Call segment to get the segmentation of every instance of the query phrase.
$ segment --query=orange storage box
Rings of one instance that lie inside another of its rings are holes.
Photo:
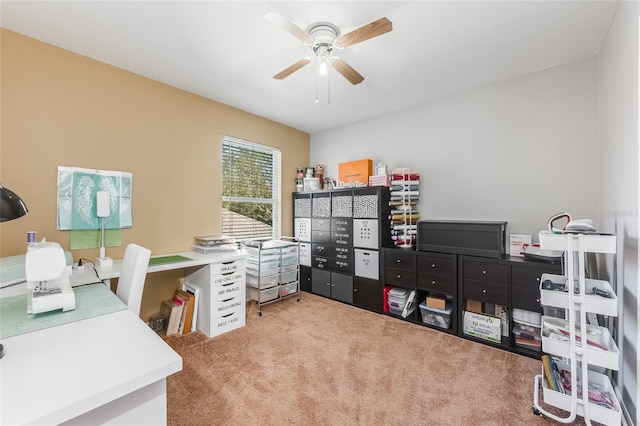
[[[369,182],[369,178],[372,174],[372,162],[371,158],[343,163],[339,163],[338,168],[338,178],[339,186],[343,185],[348,186],[352,183],[358,182],[365,186],[367,186]]]

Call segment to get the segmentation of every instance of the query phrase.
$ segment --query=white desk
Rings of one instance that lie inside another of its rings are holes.
[[[206,254],[191,251],[154,256],[151,257],[160,257],[178,255],[191,259],[181,261],[164,263],[155,265],[150,265],[147,270],[147,273],[159,272],[184,268],[203,266],[214,263],[224,263],[246,258],[248,254],[238,251],[223,251],[215,253]],[[110,279],[119,277],[122,264],[122,259],[113,260],[113,266],[105,268],[101,268],[95,267],[101,280],[105,281]],[[88,267],[84,268],[86,272]]]
[[[166,424],[166,377],[182,369],[182,358],[129,309],[11,337],[2,340],[6,353],[0,361],[0,425],[50,424],[89,425],[104,424],[137,425]]]

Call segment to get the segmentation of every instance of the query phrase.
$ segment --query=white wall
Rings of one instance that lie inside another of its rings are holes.
[[[616,278],[622,315],[618,318],[619,332],[624,337],[617,339],[623,359],[619,380],[624,402],[636,424],[640,424],[640,417],[637,411],[638,383],[638,274],[639,169],[639,130],[638,126],[639,78],[639,29],[640,7],[638,2],[624,2],[620,3],[608,37],[600,55],[601,118],[602,222],[604,230],[618,233],[618,251],[615,263],[611,262],[607,265],[608,275]]]
[[[567,211],[577,217],[599,219],[599,199],[598,78],[597,59],[589,59],[459,94],[391,114],[311,135],[311,164],[325,164],[325,176],[336,178],[338,174],[338,163],[365,158],[387,164],[390,168],[407,167],[418,170],[421,175],[419,210],[422,219],[504,220],[508,222],[507,233],[531,233],[536,242],[538,230],[545,228],[549,217],[556,213]]]

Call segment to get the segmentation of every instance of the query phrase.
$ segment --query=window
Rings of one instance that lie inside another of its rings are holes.
[[[280,200],[281,152],[277,149],[225,136],[223,136],[222,146],[222,234],[239,239],[261,237],[280,238],[280,219],[281,205]]]

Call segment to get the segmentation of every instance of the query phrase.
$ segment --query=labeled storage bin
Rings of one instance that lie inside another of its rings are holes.
[[[451,318],[452,306],[448,299],[446,303],[446,307],[444,310],[431,307],[427,306],[423,301],[419,306],[421,311],[422,319],[423,323],[435,326],[446,329],[448,329],[450,325]]]

